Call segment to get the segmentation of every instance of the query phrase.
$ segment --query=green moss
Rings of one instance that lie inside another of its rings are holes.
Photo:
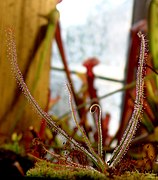
[[[68,166],[64,165],[54,164],[50,162],[45,161],[41,161],[41,162],[36,163],[34,168],[33,168],[26,172],[27,177],[42,177],[54,179],[60,179],[65,180],[72,179],[70,180],[83,179],[102,180],[104,180],[108,179],[105,175],[95,170],[91,169],[74,167],[75,166]]]
[[[154,180],[152,179],[157,180],[158,180],[158,176],[156,174],[150,173],[140,173],[136,171],[134,172],[124,172],[126,173],[120,176],[114,176],[114,180]]]
[[[26,176],[27,174],[28,179],[41,178],[46,178],[60,180],[67,180],[71,179],[72,180],[79,180],[83,179],[90,180],[88,179],[95,180],[150,180],[155,179],[153,180],[158,180],[158,176],[156,174],[152,173],[141,173],[137,171],[133,172],[126,172],[122,175],[118,176],[109,177],[104,174],[92,169],[85,168],[81,168],[70,166],[55,164],[52,163],[44,160],[41,161],[36,163],[34,168],[31,169],[27,171]]]

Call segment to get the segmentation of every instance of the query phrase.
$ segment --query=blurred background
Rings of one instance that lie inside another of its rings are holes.
[[[89,58],[95,57],[99,60],[99,64],[94,69],[95,76],[101,76],[101,78],[96,78],[94,85],[97,89],[97,93],[99,97],[123,87],[125,80],[125,70],[127,59],[127,54],[129,43],[129,37],[133,13],[133,0],[128,1],[124,0],[115,1],[107,0],[106,2],[101,0],[85,1],[70,0],[68,1],[62,1],[57,7],[60,13],[60,17],[61,31],[68,64],[71,71],[80,72],[86,72],[86,68],[82,65],[85,60]],[[100,101],[103,114],[108,113],[111,115],[110,128],[110,135],[115,135],[120,120],[122,103],[122,92],[119,93],[115,94]],[[51,87],[52,96],[55,97],[60,94],[62,98],[53,109],[54,113],[60,115],[64,112],[67,112],[69,108],[69,104],[63,107],[63,103],[67,102],[67,93],[64,89],[64,85],[66,81],[65,73],[51,70]],[[53,67],[63,68],[63,64],[61,60],[60,55],[55,42],[53,45],[52,70]],[[73,74],[73,80],[75,84],[76,91],[79,91],[81,85],[81,80],[77,76]],[[102,78],[111,79],[113,80],[108,80]],[[55,75],[57,78],[53,78]]]

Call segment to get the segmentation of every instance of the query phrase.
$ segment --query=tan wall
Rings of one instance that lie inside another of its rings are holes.
[[[38,34],[39,29],[43,25],[47,25],[48,21],[44,18],[38,15],[47,15],[51,10],[55,8],[56,2],[52,0],[5,0],[0,2],[0,142],[2,142],[11,135],[13,131],[24,132],[27,134],[27,131],[30,125],[32,125],[39,129],[40,119],[32,109],[26,99],[17,86],[17,84],[12,72],[11,71],[11,66],[6,53],[6,43],[5,30],[9,25],[14,29],[16,41],[18,61],[19,66],[23,74],[24,74],[25,80],[32,94],[42,108],[45,109],[48,102],[49,86],[49,77],[51,52],[51,48],[52,40],[49,41],[49,48],[45,58],[43,64],[39,64],[41,60],[40,58],[44,48],[43,41],[40,44],[42,36],[45,34],[43,33]],[[35,83],[37,83],[33,91],[31,89]],[[39,72],[37,77],[37,71]]]

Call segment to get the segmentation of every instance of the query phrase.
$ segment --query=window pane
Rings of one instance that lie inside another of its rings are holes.
[[[121,83],[124,79],[124,71],[126,63],[126,57],[127,53],[128,43],[129,30],[131,25],[133,4],[133,0],[85,0],[63,0],[57,7],[60,12],[60,21],[63,41],[68,63],[71,70],[86,72],[82,64],[86,59],[92,57],[96,57],[101,62],[94,69],[95,74],[99,76],[107,77],[116,79],[120,81],[120,83],[116,83],[99,79],[96,79],[95,86],[97,90],[98,96],[104,95],[117,89],[122,87],[123,84]],[[122,98],[122,93],[118,93],[100,101],[104,115],[107,111],[111,116],[110,127],[112,127],[110,130],[110,134],[114,134],[114,133],[118,127],[118,125],[120,118],[121,109],[120,109]],[[51,73],[51,84],[52,96],[56,96],[60,90],[62,93],[62,98],[65,102],[68,98],[68,94],[63,92],[64,88],[64,83],[66,80],[64,73],[53,71]],[[52,66],[63,67],[62,62],[55,43],[54,44],[53,49]],[[61,115],[63,113],[69,110],[69,105],[62,107],[64,103],[60,102],[53,110]],[[73,76],[76,88],[78,88],[79,80]],[[63,109],[61,112],[61,107]]]

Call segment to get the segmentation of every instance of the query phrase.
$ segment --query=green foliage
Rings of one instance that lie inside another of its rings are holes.
[[[153,0],[150,2],[149,11],[148,21],[149,27],[149,36],[150,50],[152,54],[153,58],[153,65],[156,70],[158,67],[158,32],[157,34],[158,30],[158,16],[157,12],[158,8],[158,0]]]
[[[8,150],[10,150],[16,153],[17,154],[24,154],[25,152],[25,150],[23,146],[21,144],[20,146],[20,141],[22,137],[22,134],[19,134],[18,136],[18,134],[14,132],[11,137],[11,142],[9,143],[2,144],[0,147],[1,148]]]
[[[152,61],[154,69],[158,69],[158,32],[157,34],[158,30],[158,13],[157,15],[158,9],[158,0],[152,0],[150,3],[149,10],[148,23],[148,27],[149,43],[150,51],[152,55]],[[158,89],[158,78],[156,75],[155,80],[155,84]]]

